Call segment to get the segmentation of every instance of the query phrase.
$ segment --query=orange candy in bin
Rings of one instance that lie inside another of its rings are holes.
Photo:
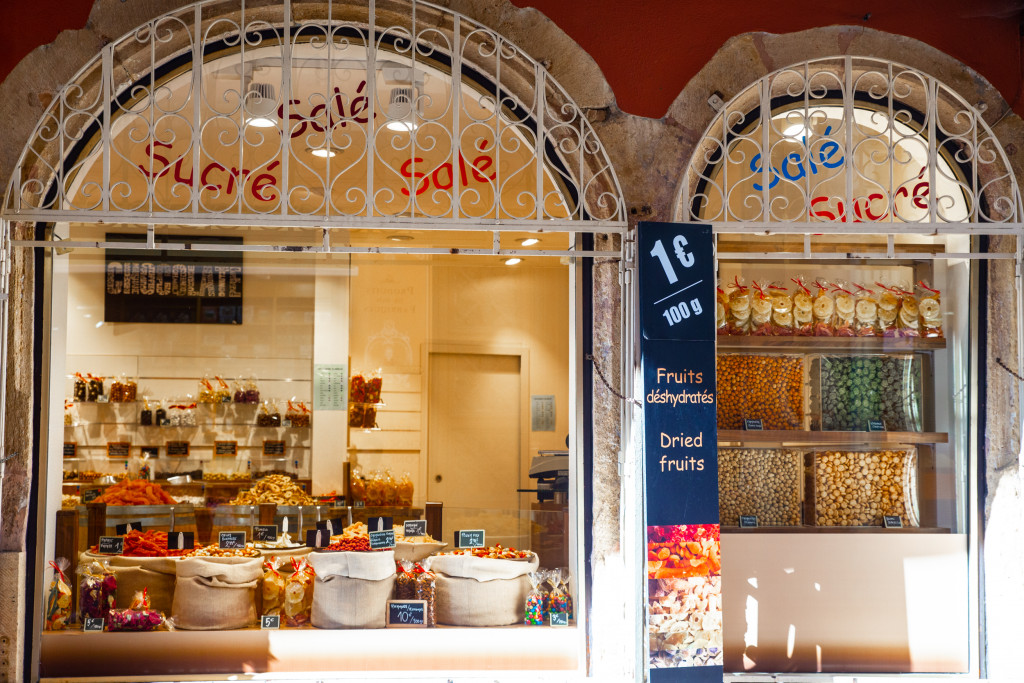
[[[176,504],[175,499],[165,492],[159,484],[147,480],[137,479],[133,479],[120,482],[110,487],[93,502],[111,505],[153,505]]]

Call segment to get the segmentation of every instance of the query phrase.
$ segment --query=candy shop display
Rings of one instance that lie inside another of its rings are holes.
[[[802,356],[729,354],[719,354],[716,359],[718,398],[717,412],[719,429],[744,429],[744,419],[760,419],[765,430],[795,430],[804,428],[804,360]]]
[[[282,475],[270,475],[257,480],[252,488],[241,492],[229,503],[233,505],[257,505],[265,503],[274,503],[278,505],[315,505],[316,501],[310,496],[290,477]]]
[[[718,448],[719,496],[720,524],[738,526],[740,516],[755,515],[760,526],[793,526],[801,524],[803,497],[803,454],[798,451],[779,449],[749,448]]]
[[[128,557],[179,557],[191,552],[188,550],[176,550],[168,549],[168,532],[153,530],[142,531],[134,529],[124,535],[124,548],[121,555]],[[94,545],[89,550],[94,553],[98,553],[98,546]]]
[[[916,450],[907,448],[898,450],[856,451],[823,451],[814,453],[815,511],[815,523],[819,526],[882,526],[884,516],[900,516],[903,526],[918,526]]]
[[[166,629],[167,625],[163,614],[151,608],[150,602],[145,590],[135,593],[130,607],[126,609],[114,609],[110,611],[107,627],[109,631],[152,631]]]
[[[70,564],[66,558],[62,557],[50,562],[49,566],[53,569],[53,574],[47,595],[45,610],[45,630],[62,630],[66,629],[71,618],[72,612],[72,591],[66,573]]]
[[[160,484],[151,481],[139,479],[128,479],[111,486],[93,502],[111,505],[151,505],[176,504],[177,501],[164,491]]]
[[[262,595],[262,613],[273,615],[280,614],[284,601],[284,594],[286,583],[285,579],[279,570],[280,563],[283,559],[279,557],[264,561],[264,571],[261,591]]]
[[[313,584],[315,576],[314,570],[305,558],[291,558],[293,570],[286,581],[282,607],[282,613],[288,626],[297,627],[309,623],[313,597]]]
[[[106,619],[110,610],[116,606],[116,591],[117,585],[116,578],[105,562],[94,561],[85,563],[79,566],[78,571],[80,576],[79,593],[79,618],[89,617]]]
[[[437,598],[436,579],[436,575],[417,563],[413,569],[414,583],[414,599],[426,601],[425,617],[427,627],[436,627],[436,602]]]
[[[922,359],[915,355],[879,355],[875,356],[822,356],[819,361],[820,429],[826,431],[866,431],[869,421],[881,420],[886,431],[920,431],[922,427]]]
[[[547,573],[544,569],[527,573],[531,586],[530,591],[526,598],[523,624],[528,625],[544,625],[547,620],[546,604],[548,600],[545,590],[543,586],[547,579]]]

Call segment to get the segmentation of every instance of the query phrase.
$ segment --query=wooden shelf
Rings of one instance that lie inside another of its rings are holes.
[[[718,445],[733,443],[747,444],[756,443],[765,443],[785,445],[810,445],[843,446],[865,445],[874,446],[893,446],[901,444],[931,444],[948,442],[948,434],[933,432],[842,432],[782,430],[747,431],[745,430],[718,430]]]
[[[745,528],[722,525],[720,529],[722,534],[865,534],[908,533],[913,534],[947,534],[951,533],[950,529],[934,527],[915,527],[885,528],[881,526],[764,526],[753,528]]]
[[[731,336],[723,335],[717,337],[717,347],[721,350],[753,350],[770,349],[818,352],[899,352],[930,351],[946,349],[946,338],[845,337],[766,336]]]

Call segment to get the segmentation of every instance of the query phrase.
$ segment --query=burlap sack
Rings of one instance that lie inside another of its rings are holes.
[[[135,594],[145,589],[150,600],[152,609],[167,614],[171,614],[175,587],[177,558],[108,556],[84,552],[80,557],[80,564],[98,560],[106,560],[117,579],[116,602],[117,608],[125,609],[130,607]]]
[[[177,564],[177,580],[173,603],[172,618],[174,627],[189,630],[212,630],[242,628],[255,624],[257,618],[256,603],[257,588],[262,575],[262,561],[258,558],[226,557],[195,557],[180,560]]]
[[[386,603],[391,596],[395,579],[394,553],[390,551],[369,553],[310,553],[309,560],[316,573],[314,584],[311,624],[319,628],[382,628],[386,626]]]
[[[539,567],[539,559],[535,554],[529,560],[500,560],[461,555],[441,555],[431,559],[430,568],[436,574],[436,614],[438,623],[463,626],[500,626],[518,623],[523,620],[525,601],[531,587],[527,574]]]

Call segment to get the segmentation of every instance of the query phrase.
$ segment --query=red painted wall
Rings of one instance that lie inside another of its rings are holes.
[[[859,25],[916,38],[957,58],[992,82],[1019,114],[1024,115],[1021,27],[1024,16],[1022,0],[815,0],[751,0],[731,3],[685,0],[511,0],[519,7],[538,7],[595,58],[615,92],[620,107],[628,113],[661,118],[677,94],[729,37],[749,31],[788,32],[832,24]],[[61,30],[84,27],[93,0],[0,0],[0,79],[36,47],[51,42]]]

